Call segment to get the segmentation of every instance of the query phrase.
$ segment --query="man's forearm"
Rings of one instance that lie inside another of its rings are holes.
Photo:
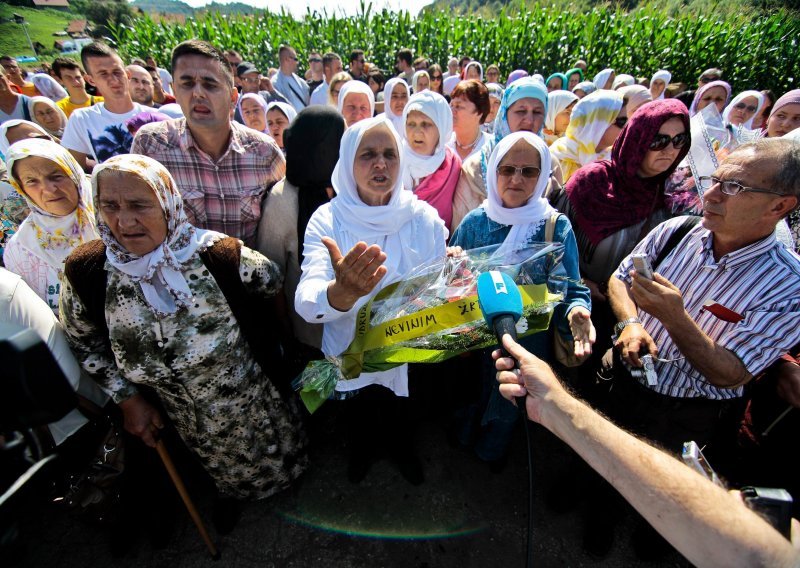
[[[542,412],[542,424],[569,445],[594,469],[615,487],[632,506],[665,538],[696,566],[712,565],[729,567],[778,566],[796,566],[799,558],[789,542],[737,499],[673,458],[628,434],[564,391],[550,394]]]
[[[630,289],[627,283],[614,276],[609,279],[607,290],[608,297],[612,310],[618,321],[622,321],[632,317],[637,317],[638,313],[637,307],[630,294]]]

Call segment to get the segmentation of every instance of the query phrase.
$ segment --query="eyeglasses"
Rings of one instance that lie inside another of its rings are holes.
[[[534,166],[529,166],[517,167],[509,165],[502,165],[497,167],[496,172],[497,170],[498,175],[505,177],[513,177],[517,172],[523,177],[529,179],[538,178],[542,169]]]
[[[443,76],[444,75],[431,75],[431,80],[435,80],[437,81],[442,80]]]
[[[663,134],[656,134],[653,140],[649,145],[649,149],[653,151],[660,151],[666,149],[671,142],[675,149],[681,148],[691,141],[691,135],[687,132],[683,132],[671,138],[669,135]]]
[[[259,83],[261,79],[260,77],[241,77],[240,79],[245,82],[248,83]]]
[[[628,119],[628,117],[617,117],[614,122],[613,124],[617,127],[621,129],[624,128],[627,123]]]
[[[763,193],[783,196],[786,194],[773,190],[753,188],[745,186],[735,181],[721,180],[714,176],[699,176],[698,182],[701,189],[708,190],[713,186],[719,184],[722,192],[727,195],[734,196],[740,193],[750,192],[757,193]]]
[[[746,105],[745,103],[741,102],[740,102],[735,105],[734,106],[735,109],[742,110],[746,110],[751,113],[755,113],[757,111],[757,107],[755,106]]]
[[[288,59],[295,61],[298,61],[298,58],[295,56],[287,56],[287,60]]]
[[[322,59],[320,58],[309,58],[309,63],[315,63],[322,62]]]

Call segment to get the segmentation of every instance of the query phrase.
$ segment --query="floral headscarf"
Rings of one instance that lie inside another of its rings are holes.
[[[95,167],[91,180],[94,201],[98,200],[99,179],[103,173],[110,172],[131,174],[146,184],[154,193],[163,212],[167,227],[166,239],[152,251],[142,256],[131,253],[118,242],[98,210],[97,225],[100,236],[106,245],[106,258],[111,265],[140,284],[145,300],[156,315],[162,317],[175,313],[181,307],[190,307],[192,299],[191,291],[183,274],[183,268],[197,253],[201,252],[226,235],[217,232],[197,229],[188,222],[181,197],[174,180],[168,170],[158,162],[146,156],[129,154],[122,154],[113,157]]]

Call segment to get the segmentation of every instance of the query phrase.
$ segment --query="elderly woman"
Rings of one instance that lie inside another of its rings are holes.
[[[650,91],[652,100],[660,100],[664,98],[667,85],[671,82],[672,74],[666,70],[660,70],[654,73],[650,81]]]
[[[430,76],[427,70],[420,70],[416,71],[412,78],[411,85],[411,93],[418,93],[430,89],[431,80]]]
[[[653,100],[652,96],[649,89],[641,85],[630,85],[621,87],[617,90],[623,97],[623,98],[627,103],[626,107],[628,116],[632,116],[635,111],[641,106]]]
[[[281,491],[303,472],[306,463],[304,435],[292,406],[282,398],[257,357],[264,354],[250,347],[257,344],[260,321],[253,314],[263,297],[275,295],[281,287],[281,275],[275,264],[235,240],[216,232],[197,229],[187,221],[181,196],[170,173],[159,163],[142,155],[117,155],[95,168],[92,178],[93,197],[98,209],[97,224],[101,239],[78,248],[67,261],[61,297],[61,319],[76,358],[122,409],[125,429],[153,447],[157,430],[165,425],[161,414],[141,393],[155,393],[181,437],[214,481],[219,494],[214,516],[219,532],[231,531],[236,517],[230,513],[232,499],[264,498]],[[229,512],[224,519],[216,514],[222,507]]]
[[[557,72],[550,75],[547,79],[545,83],[547,87],[548,93],[558,90],[563,90],[567,89],[568,84],[568,80],[565,74]]]
[[[577,84],[571,91],[579,97],[579,98],[583,98],[588,95],[596,91],[597,89],[594,83],[590,81],[584,81]]]
[[[731,87],[727,82],[719,80],[707,83],[697,90],[689,108],[690,116],[693,116],[710,104],[715,104],[719,112],[722,113],[730,98],[731,94]]]
[[[50,99],[46,97],[37,96],[30,99],[29,104],[30,115],[35,123],[44,128],[47,133],[58,141],[59,143],[67,123],[67,118],[63,111]]]
[[[525,131],[537,134],[541,132],[547,109],[548,97],[544,83],[529,77],[518,80],[506,88],[495,122],[494,138],[480,153],[476,153],[464,161],[461,174],[454,197],[453,214],[453,226],[457,227],[463,218],[472,210],[478,207],[486,198],[487,163],[494,145],[511,133]],[[561,175],[557,162],[553,160],[553,179],[560,183]]]
[[[402,187],[402,139],[384,116],[362,121],[347,130],[342,139],[338,162],[333,173],[332,182],[336,197],[313,213],[306,229],[302,275],[295,297],[296,312],[308,322],[324,324],[322,351],[330,357],[342,354],[354,338],[357,311],[383,287],[407,277],[415,267],[444,257],[447,231],[435,209]],[[346,416],[349,420],[350,456],[348,475],[351,481],[358,482],[366,476],[375,452],[385,444],[399,464],[401,475],[416,485],[424,480],[421,466],[413,451],[411,423],[402,411],[408,396],[407,365],[385,371],[363,373],[356,379],[339,381],[335,389],[340,392],[359,391],[359,395],[346,401]]]
[[[286,298],[289,318],[294,338],[304,346],[317,349],[321,348],[322,326],[315,323],[308,323],[299,316],[294,308],[294,298],[301,274],[303,240],[309,220],[316,210],[334,196],[331,179],[333,170],[339,157],[340,142],[346,126],[343,117],[332,108],[324,106],[312,106],[302,110],[284,134],[286,155],[286,178],[272,188],[264,203],[258,229],[257,250],[276,263],[285,275],[283,290]]]
[[[473,155],[480,153],[486,144],[491,143],[493,136],[481,130],[481,126],[489,114],[491,106],[488,90],[484,84],[476,80],[467,80],[459,82],[451,94],[450,105],[453,117],[453,134],[446,144],[459,156],[462,161]]]
[[[446,143],[450,138],[453,120],[450,107],[444,97],[432,92],[424,92],[412,95],[404,111],[405,127],[403,146],[403,156],[404,160],[403,181],[404,188],[413,191],[418,198],[428,203],[435,208],[449,231],[452,221],[453,197],[461,169],[461,160]]]
[[[402,135],[404,131],[403,112],[410,96],[410,90],[408,85],[401,77],[396,77],[387,81],[384,90],[384,113],[387,119],[389,119],[396,131]]]
[[[579,83],[583,82],[584,78],[583,70],[577,67],[569,70],[565,73],[567,80],[567,85],[564,90],[572,91]]]
[[[500,108],[501,103],[504,91],[504,88],[499,83],[485,83],[489,94],[490,106],[490,111],[481,127],[483,131],[489,134],[494,134],[494,121]]]
[[[280,149],[284,151],[284,144],[283,133],[291,124],[297,115],[297,111],[291,105],[281,102],[273,102],[268,104],[266,114],[266,123],[269,135],[273,138]]]
[[[566,183],[579,168],[596,160],[605,158],[608,150],[615,140],[627,121],[625,102],[620,92],[601,89],[581,99],[574,108],[565,135],[554,142],[550,148],[552,153],[560,162],[564,183]]]
[[[577,95],[565,90],[557,90],[548,93],[548,99],[547,112],[545,116],[543,133],[545,142],[550,145],[556,140],[564,135],[569,124],[572,111],[576,103],[580,100]]]
[[[266,120],[267,104],[263,97],[259,94],[255,93],[246,93],[239,98],[238,105],[239,113],[246,127],[268,134]]]
[[[339,94],[338,101],[337,110],[344,116],[347,127],[351,127],[358,122],[374,116],[375,106],[374,94],[367,84],[360,81],[349,81],[342,88]]]
[[[613,319],[605,301],[605,285],[618,263],[629,254],[640,238],[656,225],[669,217],[665,202],[664,190],[666,181],[678,164],[688,153],[691,141],[688,112],[683,104],[673,98],[646,103],[633,115],[614,143],[610,159],[597,161],[581,168],[567,183],[564,191],[551,196],[551,202],[572,221],[576,234],[580,256],[581,275],[592,290],[598,329],[602,340],[610,336]]]
[[[328,91],[328,104],[334,108],[338,108],[338,98],[341,90],[346,83],[353,80],[352,76],[346,72],[342,71],[335,74],[331,79]]]
[[[612,89],[613,84],[616,76],[614,69],[606,68],[596,74],[592,81],[596,89],[601,90],[605,89],[608,90]]]
[[[765,99],[761,92],[752,90],[748,90],[738,94],[731,101],[725,108],[722,113],[722,117],[725,123],[733,126],[746,128],[748,129],[752,128],[753,120],[761,111],[765,103]]]
[[[551,207],[545,197],[551,166],[551,157],[546,144],[539,136],[525,131],[509,134],[497,144],[490,157],[487,169],[488,196],[482,205],[468,214],[453,234],[451,245],[469,249],[504,243],[515,248],[531,243],[546,241],[549,224],[553,241],[565,245],[562,261],[569,282],[566,296],[553,313],[553,324],[561,335],[572,342],[576,357],[584,358],[590,355],[595,338],[590,318],[591,304],[589,290],[580,283],[577,246],[569,220]],[[491,358],[485,353],[484,391],[483,400],[473,420],[483,426],[474,446],[479,459],[500,465],[504,460],[518,414],[518,410],[500,397]],[[547,333],[538,333],[520,340],[528,349],[544,360],[552,360],[550,339]]]
[[[800,89],[796,89],[786,93],[775,102],[766,124],[766,135],[771,138],[784,136],[797,129],[800,128]]]
[[[65,259],[78,246],[98,237],[95,227],[90,185],[82,170],[68,150],[52,141],[33,138],[14,143],[8,150],[7,161],[10,182],[27,203],[30,213],[7,244],[4,253],[4,263],[9,270],[20,275],[36,294],[45,301],[57,316],[60,291],[60,278],[63,272]]]

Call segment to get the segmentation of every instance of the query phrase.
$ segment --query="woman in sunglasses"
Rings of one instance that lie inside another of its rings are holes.
[[[533,132],[519,131],[503,137],[494,148],[488,160],[486,175],[487,197],[483,204],[466,215],[454,233],[450,245],[468,249],[496,245],[518,247],[529,243],[547,241],[548,227],[552,233],[550,240],[564,245],[562,263],[569,283],[565,298],[554,310],[551,324],[562,337],[573,344],[575,357],[584,358],[591,354],[595,336],[590,316],[591,307],[589,290],[581,283],[578,262],[578,251],[570,221],[551,207],[546,198],[552,159],[545,141]],[[519,411],[500,396],[493,366],[488,349],[483,355],[483,392],[481,401],[466,412],[465,420],[458,428],[460,442],[474,441],[474,451],[481,460],[489,463],[493,471],[500,470],[505,463],[506,454]],[[552,360],[551,336],[545,331],[522,338],[521,343],[542,359]]]
[[[736,127],[742,126],[751,130],[754,118],[762,111],[765,101],[765,97],[759,91],[749,90],[741,93],[734,97],[725,109],[722,114],[723,119],[726,123]]]
[[[579,169],[566,185],[564,191],[551,197],[551,202],[572,221],[580,255],[580,271],[591,291],[594,304],[593,313],[599,340],[608,344],[597,345],[594,351],[601,354],[606,351],[615,321],[606,301],[605,284],[615,269],[649,230],[670,216],[665,204],[665,184],[669,176],[688,153],[691,141],[688,112],[684,104],[672,98],[645,103],[633,115],[614,142],[610,159],[594,162]]]
[[[430,90],[444,96],[443,87],[443,74],[441,66],[437,64],[433,64],[427,68],[430,78]]]

